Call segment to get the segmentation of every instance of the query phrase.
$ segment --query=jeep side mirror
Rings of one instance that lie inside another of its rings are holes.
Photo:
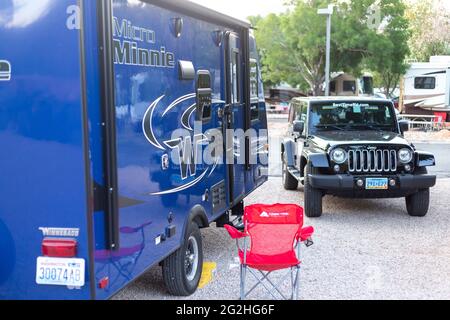
[[[409,121],[405,120],[401,120],[399,121],[400,131],[403,133],[409,131]]]
[[[294,121],[293,126],[293,131],[295,134],[302,135],[305,127],[305,123],[302,121]]]

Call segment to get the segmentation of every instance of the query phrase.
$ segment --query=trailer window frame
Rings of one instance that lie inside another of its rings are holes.
[[[414,88],[418,90],[432,90],[436,89],[436,77],[428,76],[420,76],[414,78]],[[431,83],[426,82],[429,80],[432,80]]]

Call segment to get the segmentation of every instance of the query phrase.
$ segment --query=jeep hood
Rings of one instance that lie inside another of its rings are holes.
[[[406,139],[401,135],[397,133],[388,131],[366,131],[326,131],[317,133],[317,134],[309,139],[320,148],[325,150],[336,145],[350,145],[361,144],[374,145],[381,144],[404,145],[410,145]]]

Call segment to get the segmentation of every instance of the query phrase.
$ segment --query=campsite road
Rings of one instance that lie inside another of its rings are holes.
[[[424,218],[413,218],[406,215],[404,199],[382,200],[353,200],[324,197],[324,216],[319,219],[307,219],[305,223],[316,227],[315,246],[304,249],[302,255],[303,266],[301,276],[300,299],[450,299],[450,216],[449,212],[450,198],[446,194],[450,188],[450,179],[439,179],[437,185],[432,191],[432,199],[429,215]],[[213,274],[212,281],[189,298],[193,300],[211,299],[230,300],[239,299],[239,268],[236,259],[235,243],[229,238],[224,229],[210,228],[202,231],[204,243],[205,261],[217,263],[217,267]],[[114,299],[175,299],[168,295],[164,287],[160,267],[155,267],[130,286],[118,294]],[[268,202],[296,203],[303,204],[303,191],[283,191],[280,178],[271,178],[269,182],[247,199],[247,204]],[[271,299],[261,290],[256,290],[250,298],[255,299]],[[285,281],[286,288],[289,281]]]

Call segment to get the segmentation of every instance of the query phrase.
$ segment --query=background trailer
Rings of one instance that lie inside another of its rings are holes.
[[[261,161],[251,162],[252,155],[267,153],[267,126],[264,97],[256,46],[248,24],[222,15],[186,1],[91,0],[24,1],[1,0],[0,43],[1,76],[0,81],[0,195],[0,251],[2,255],[0,266],[0,299],[107,299],[156,264],[162,262],[164,279],[171,294],[190,295],[197,287],[202,267],[202,249],[199,229],[219,219],[219,225],[227,221],[228,213],[240,214],[243,199],[267,180],[267,164]],[[224,135],[222,152],[213,152],[213,162],[193,162],[214,141],[215,132],[256,129],[257,135],[240,142],[231,135]],[[241,157],[245,153],[244,161],[226,164],[225,159]],[[183,134],[174,134],[179,128]]]

